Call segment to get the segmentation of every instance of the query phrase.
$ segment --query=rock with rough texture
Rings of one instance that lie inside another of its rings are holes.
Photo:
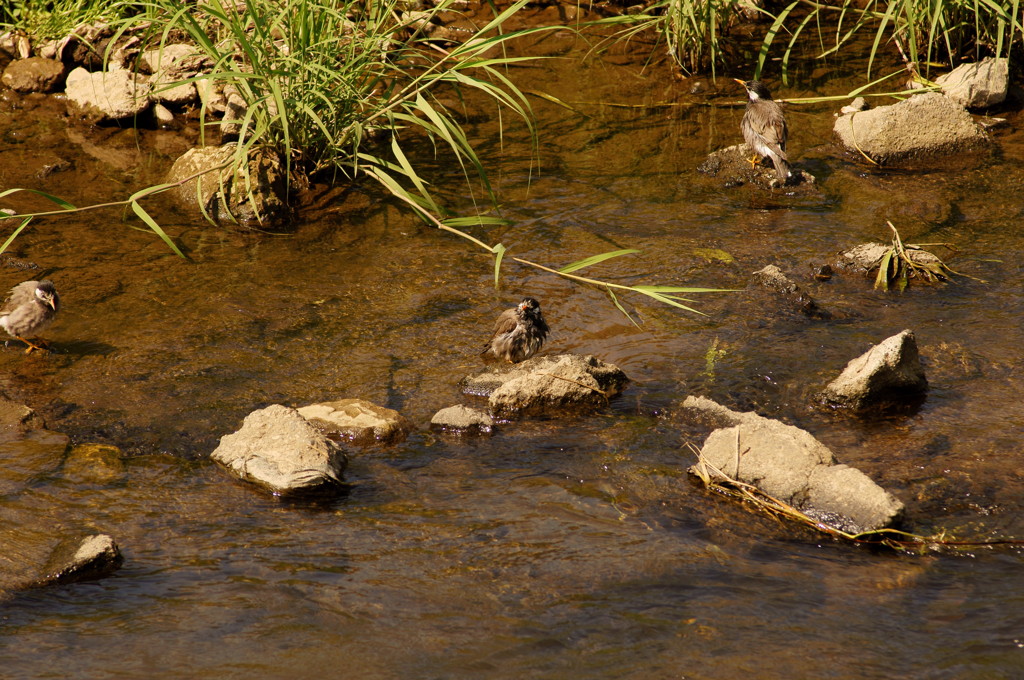
[[[44,570],[44,575],[36,585],[46,585],[58,583],[69,583],[102,578],[118,570],[123,563],[123,557],[117,544],[113,538],[104,534],[96,534],[79,540],[62,542],[53,552]]]
[[[682,404],[685,408],[694,409],[723,425],[709,435],[701,451],[701,459],[712,467],[704,468],[713,479],[723,479],[714,468],[729,478],[755,486],[767,494],[784,501],[812,517],[843,531],[857,533],[891,526],[902,514],[903,504],[862,472],[838,462],[832,452],[809,433],[799,428],[751,413],[736,413],[707,399],[690,397]],[[690,468],[691,473],[696,474],[701,464]]]
[[[483,411],[460,404],[451,406],[440,410],[432,418],[430,427],[447,432],[462,434],[492,434],[494,425],[493,418]]]
[[[250,155],[246,172],[236,171],[233,159],[236,149],[234,143],[216,147],[200,147],[191,149],[175,161],[167,177],[169,184],[193,178],[175,189],[174,194],[186,207],[203,208],[213,219],[227,219],[230,215],[243,224],[259,223],[265,226],[279,221],[286,214],[287,184],[284,166],[279,157],[268,151],[256,150]]]
[[[990,143],[989,138],[963,107],[941,94],[930,92],[916,95],[896,104],[839,116],[834,125],[834,131],[842,145],[854,153],[862,153],[881,164],[900,162],[986,146]]]
[[[832,317],[831,313],[820,308],[815,300],[797,284],[793,282],[775,265],[769,265],[753,273],[751,280],[753,284],[772,290],[780,295],[797,311],[811,318],[828,319]]]
[[[915,336],[911,330],[905,330],[876,345],[862,355],[850,361],[839,377],[832,381],[820,395],[821,400],[829,404],[860,409],[869,406],[918,400],[924,394],[928,385],[920,359]]]
[[[616,365],[606,363],[592,356],[565,354],[552,356],[535,357],[509,367],[494,368],[481,374],[468,377],[462,382],[465,393],[489,397],[489,409],[497,418],[554,411],[569,408],[604,406],[610,398],[620,393],[630,380]]]
[[[748,160],[756,155],[746,143],[742,143],[712,152],[698,168],[699,172],[708,176],[722,179],[727,187],[739,186],[750,183],[765,189],[777,189],[784,190],[788,193],[804,193],[815,189],[816,180],[814,176],[796,167],[791,167],[791,176],[785,185],[781,185],[771,164],[766,165],[761,163],[753,167]]]
[[[196,76],[200,69],[207,66],[207,59],[192,46],[181,44],[170,44],[160,49],[143,51],[140,57],[140,65],[154,74],[150,82],[153,87],[150,95],[153,100],[169,106],[184,106],[196,100],[198,96],[195,85],[190,82],[182,82]]]
[[[117,120],[134,117],[146,111],[150,105],[149,95],[151,90],[150,84],[137,79],[136,75],[128,71],[104,71],[91,73],[80,67],[75,69],[68,75],[66,86],[68,107],[70,113],[81,116],[92,123],[107,120]]]
[[[328,491],[337,488],[342,482],[342,477],[347,461],[340,449],[295,410],[281,405],[273,405],[249,414],[238,431],[222,437],[219,446],[211,455],[212,459],[224,465],[240,478],[263,486],[276,494],[293,494]]]
[[[376,442],[391,444],[404,440],[412,428],[408,420],[395,410],[382,407],[361,399],[351,398],[309,405],[298,409],[298,413],[312,424],[329,436],[336,436],[360,444],[368,444]]]
[[[65,74],[65,66],[59,61],[37,57],[14,60],[5,68],[0,78],[5,86],[22,93],[39,92],[46,93],[56,91],[63,81]]]
[[[873,243],[864,243],[841,253],[838,265],[847,268],[869,272],[878,268],[883,256],[892,249],[891,244]],[[924,266],[935,264],[941,264],[941,259],[929,252],[915,248],[906,248],[906,254],[914,263]]]
[[[961,65],[952,71],[936,78],[935,82],[942,87],[943,93],[948,97],[962,106],[969,108],[987,108],[1003,102],[1007,96],[1009,84],[1009,67],[1007,58],[986,58],[979,62]]]

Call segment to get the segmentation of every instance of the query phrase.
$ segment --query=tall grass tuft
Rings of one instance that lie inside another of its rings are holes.
[[[276,149],[287,163],[290,177],[330,174],[352,178],[367,175],[426,210],[442,213],[428,189],[429,182],[416,171],[411,148],[442,149],[490,194],[486,171],[454,114],[438,102],[441,96],[457,98],[476,93],[532,125],[530,102],[501,69],[524,59],[502,55],[501,50],[508,41],[543,28],[503,33],[503,24],[528,1],[520,0],[484,23],[470,40],[454,46],[437,44],[426,34],[432,18],[450,4],[446,0],[427,12],[405,13],[403,0],[368,2],[360,0],[203,0],[196,5],[178,0],[152,0],[140,17],[122,25],[122,31],[144,19],[162,44],[183,33],[215,64],[211,72],[197,79],[215,82],[238,94],[247,104],[240,119],[239,165],[252,147]]]

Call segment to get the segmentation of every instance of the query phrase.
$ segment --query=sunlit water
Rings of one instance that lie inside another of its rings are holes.
[[[680,414],[679,402],[694,393],[802,426],[905,501],[908,528],[925,533],[948,528],[959,538],[1024,536],[1020,464],[1022,331],[1022,146],[1016,113],[997,135],[998,152],[962,167],[912,173],[870,172],[828,146],[834,106],[790,107],[791,156],[820,179],[820,193],[794,197],[722,185],[694,171],[709,151],[739,142],[740,90],[725,78],[699,96],[658,65],[647,68],[614,52],[602,60],[550,62],[518,71],[517,78],[563,99],[575,112],[535,99],[541,135],[538,166],[521,125],[512,125],[501,143],[489,118],[469,129],[495,167],[495,184],[511,226],[473,232],[510,248],[497,292],[490,258],[467,242],[432,230],[371,192],[342,195],[284,237],[243,234],[212,227],[156,201],[152,210],[193,259],[180,261],[150,234],[129,230],[114,212],[36,224],[18,239],[2,272],[4,287],[37,274],[12,265],[33,261],[57,282],[65,307],[49,334],[56,352],[26,356],[13,345],[0,353],[2,388],[77,441],[115,444],[127,453],[122,465],[98,472],[67,461],[7,459],[0,513],[7,552],[35,555],[55,536],[101,531],[115,536],[127,557],[122,571],[101,581],[15,593],[0,606],[0,676],[23,678],[684,678],[1024,678],[1024,578],[1020,551],[979,549],[964,555],[907,556],[844,545],[764,518],[703,490],[684,473],[706,431]],[[525,294],[539,298],[554,333],[545,351],[591,353],[626,370],[633,384],[603,412],[502,425],[494,438],[458,441],[426,430],[434,411],[462,400],[457,380],[480,367],[478,353],[497,314]],[[401,446],[351,451],[347,494],[326,505],[287,504],[234,480],[207,459],[212,448],[254,408],[357,396],[403,411],[420,428]],[[40,187],[80,204],[112,200],[157,180],[186,144],[172,133],[66,129],[57,102],[6,95],[0,185]],[[931,386],[922,408],[909,415],[867,421],[814,408],[813,394],[867,347],[907,327],[916,332]],[[902,295],[871,290],[871,280],[845,273],[821,284],[810,271],[858,242],[887,239],[887,219],[911,242],[954,242],[961,252],[936,251],[967,277],[945,286],[914,285]],[[513,256],[555,267],[617,247],[643,250],[586,271],[608,281],[734,288],[739,292],[693,296],[703,317],[621,295],[636,327],[600,292],[513,263]],[[752,271],[776,263],[835,315],[832,321],[808,319],[775,294],[746,287]],[[439,159],[451,203],[466,202],[457,167]],[[72,165],[39,180],[39,167],[63,158]],[[538,49],[560,54],[569,44],[551,38]],[[777,96],[805,96],[815,90],[778,88]]]

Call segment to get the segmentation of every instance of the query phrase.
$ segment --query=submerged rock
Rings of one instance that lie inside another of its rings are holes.
[[[54,550],[44,571],[44,575],[36,585],[40,586],[59,583],[69,583],[102,578],[111,574],[119,569],[123,563],[123,556],[116,542],[111,536],[104,534],[96,534],[77,540],[63,542]]]
[[[298,409],[298,413],[323,432],[361,444],[368,444],[376,442],[391,444],[404,440],[412,428],[408,420],[395,410],[379,406],[364,400],[351,398],[309,405]]]
[[[901,502],[862,472],[838,462],[830,450],[809,433],[799,428],[751,413],[737,413],[708,399],[689,397],[682,405],[723,425],[708,436],[701,451],[701,458],[727,477],[755,486],[765,493],[789,504],[816,519],[845,532],[856,533],[889,527],[901,516],[904,506]],[[705,468],[713,480],[723,478],[709,468]],[[697,474],[699,463],[689,469],[692,474]]]
[[[725,180],[725,186],[740,186],[747,183],[751,183],[765,189],[776,189],[788,192],[805,192],[815,187],[816,181],[814,176],[796,167],[790,167],[791,176],[784,185],[779,181],[771,164],[766,165],[762,162],[753,167],[748,160],[755,155],[753,151],[745,142],[712,152],[698,168],[699,172],[709,176]]]
[[[1008,59],[988,57],[977,63],[963,64],[952,71],[936,78],[935,82],[942,87],[943,93],[948,97],[962,106],[969,108],[986,108],[1003,102],[1007,96],[1009,84],[1009,70]]]
[[[753,273],[751,281],[755,285],[763,287],[774,291],[783,297],[794,309],[811,318],[826,319],[832,318],[832,314],[825,310],[821,309],[814,299],[797,284],[793,282],[775,265],[769,265]]]
[[[899,162],[987,146],[991,141],[963,107],[947,97],[934,92],[916,95],[896,104],[839,116],[834,125],[834,131],[841,144],[853,153],[862,153],[878,163],[885,164]]]
[[[451,406],[440,410],[431,418],[431,427],[442,431],[463,434],[492,434],[494,425],[493,418],[483,411],[460,404]]]
[[[279,157],[268,151],[253,151],[244,170],[236,170],[234,158],[237,148],[233,143],[221,146],[190,149],[175,161],[167,177],[167,183],[185,182],[174,190],[175,197],[187,207],[201,208],[213,219],[235,219],[243,223],[273,224],[284,217],[286,212],[287,185],[284,167]]]
[[[592,356],[564,354],[552,356],[534,357],[523,362],[505,367],[497,367],[463,380],[463,390],[469,394],[489,397],[489,407],[492,414],[499,417],[507,417],[553,411],[567,408],[594,407],[606,404],[610,398],[620,393],[630,380],[616,365],[606,363]]]
[[[875,405],[887,405],[897,402],[910,402],[918,400],[927,389],[928,384],[919,355],[915,336],[911,330],[905,330],[874,346],[862,355],[850,361],[839,377],[832,381],[820,395],[820,399],[828,404],[859,409]]]
[[[295,410],[281,405],[273,405],[249,414],[238,431],[223,437],[210,458],[225,466],[242,479],[259,484],[277,494],[292,494],[324,491],[340,486],[347,461],[340,449]]]
[[[65,66],[59,61],[38,57],[14,60],[5,68],[0,78],[5,86],[22,93],[39,92],[45,93],[57,90],[63,81],[65,74]]]
[[[67,78],[66,88],[69,113],[81,116],[90,122],[98,122],[106,120],[118,120],[137,116],[149,108],[151,86],[137,78],[135,74],[128,71],[103,71],[91,73],[80,67],[71,71]]]

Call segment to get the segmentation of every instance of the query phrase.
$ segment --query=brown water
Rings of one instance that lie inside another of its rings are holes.
[[[49,425],[81,442],[117,444],[126,458],[97,469],[75,461],[4,461],[3,535],[27,555],[44,548],[51,535],[102,531],[116,536],[127,557],[122,571],[102,581],[16,593],[0,606],[0,675],[15,678],[887,678],[1024,678],[1024,571],[1020,551],[980,549],[963,555],[908,556],[843,545],[770,521],[704,491],[683,472],[692,459],[682,445],[707,433],[683,418],[677,405],[691,393],[801,425],[904,500],[913,531],[949,529],[959,537],[1024,536],[1020,456],[1024,280],[1020,257],[1024,146],[1017,113],[997,136],[999,151],[965,168],[871,173],[828,148],[832,107],[790,107],[793,157],[820,180],[821,194],[799,197],[722,187],[694,171],[708,151],[739,142],[740,90],[724,79],[706,95],[688,95],[691,84],[613,53],[587,62],[555,61],[520,70],[517,76],[574,104],[584,116],[535,100],[542,134],[539,168],[532,169],[526,134],[514,125],[500,144],[489,112],[470,130],[492,164],[509,227],[477,233],[529,260],[557,266],[622,246],[645,251],[590,271],[612,281],[745,288],[751,272],[775,262],[836,315],[832,321],[808,320],[772,294],[753,290],[697,297],[706,318],[622,296],[642,325],[634,327],[599,293],[506,261],[502,290],[494,291],[489,258],[454,237],[431,230],[373,194],[353,189],[282,236],[238,235],[154,202],[153,211],[193,258],[182,262],[149,233],[130,230],[110,213],[36,225],[17,240],[12,254],[42,267],[57,282],[65,307],[49,335],[58,351],[27,356],[13,346],[0,353],[2,389],[46,415]],[[477,354],[495,316],[525,293],[539,298],[554,332],[546,351],[588,352],[622,367],[635,381],[604,413],[508,424],[491,439],[460,441],[427,432],[430,414],[461,399],[456,382],[479,366]],[[272,403],[296,404],[358,396],[402,411],[422,428],[399,447],[352,451],[348,494],[326,505],[284,504],[228,477],[207,455],[251,410]],[[0,186],[36,186],[83,205],[125,195],[159,178],[186,143],[170,132],[67,129],[57,101],[6,96],[0,104]],[[916,331],[931,385],[926,402],[911,414],[867,421],[814,409],[810,397],[852,358],[903,327]],[[809,271],[845,247],[885,237],[888,218],[912,241],[957,243],[951,267],[981,279],[883,294],[855,275],[817,284]],[[778,97],[846,89],[808,72],[806,89],[778,89]],[[439,161],[451,204],[467,204],[457,172]],[[3,286],[34,277],[6,262]],[[37,180],[40,167],[62,160],[70,166]],[[558,54],[570,45],[551,38],[538,48]],[[733,261],[709,259],[704,248],[726,251]]]

